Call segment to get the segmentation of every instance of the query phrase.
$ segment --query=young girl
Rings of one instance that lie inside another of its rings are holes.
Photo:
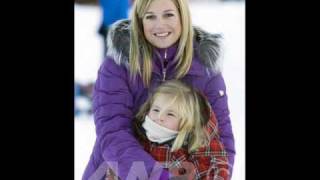
[[[173,175],[183,175],[189,179],[212,179],[216,180],[221,179],[225,180],[229,179],[228,175],[229,173],[228,169],[227,156],[224,148],[219,139],[217,128],[217,122],[209,104],[203,96],[195,90],[181,82],[176,80],[171,80],[165,82],[157,88],[153,94],[147,100],[142,106],[139,111],[134,122],[134,128],[140,142],[144,145],[144,149],[153,156],[153,158],[159,162],[162,162],[165,168],[168,168]]]

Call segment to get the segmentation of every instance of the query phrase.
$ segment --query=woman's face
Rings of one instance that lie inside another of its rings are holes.
[[[168,101],[169,103],[171,99],[172,101],[172,96],[167,95],[163,94],[159,94],[155,99],[148,114],[148,115],[153,121],[162,126],[172,130],[178,131],[179,129],[180,116],[179,116],[177,107],[173,105],[175,104],[168,105]]]
[[[165,48],[169,47],[175,43],[179,38],[181,34],[181,26],[180,15],[174,3],[170,0],[153,0],[150,5],[143,18],[143,22],[144,34],[147,40],[154,46],[158,48]]]

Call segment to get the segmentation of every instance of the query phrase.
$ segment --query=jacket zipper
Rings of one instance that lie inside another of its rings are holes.
[[[166,79],[167,63],[168,65],[167,56],[167,50],[166,48],[164,55],[163,70],[162,71],[163,77],[162,81],[165,81]]]

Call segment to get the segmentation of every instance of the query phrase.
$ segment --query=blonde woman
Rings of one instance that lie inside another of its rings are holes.
[[[83,176],[85,180],[97,173],[100,166],[106,162],[115,162],[117,169],[115,173],[122,179],[133,178],[136,165],[142,162],[147,175],[151,179],[156,179],[160,171],[162,179],[168,179],[168,171],[161,168],[154,168],[157,161],[141,147],[132,130],[134,116],[148,97],[149,92],[153,90],[166,80],[178,79],[199,90],[207,97],[212,109],[216,114],[221,141],[227,151],[230,174],[231,173],[235,153],[233,133],[229,116],[225,83],[218,66],[220,48],[219,43],[220,35],[213,35],[192,25],[188,4],[188,0],[135,0],[132,11],[131,20],[125,20],[119,21],[111,26],[108,35],[108,48],[107,57],[99,70],[93,93],[93,108],[97,137],[90,160]]]

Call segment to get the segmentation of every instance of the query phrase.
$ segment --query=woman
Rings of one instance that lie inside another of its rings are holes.
[[[172,79],[178,79],[200,91],[207,97],[210,104],[217,117],[221,140],[228,154],[229,169],[231,173],[234,156],[234,140],[229,115],[225,85],[223,78],[217,64],[219,52],[219,36],[210,34],[196,27],[192,26],[190,14],[187,0],[136,0],[132,12],[132,20],[119,21],[111,27],[108,36],[108,56],[100,68],[94,90],[93,99],[93,109],[95,121],[97,138],[91,157],[84,174],[83,179],[87,179],[96,175],[102,164],[109,162],[116,164],[112,167],[116,174],[122,179],[130,178],[135,175],[137,162],[143,162],[146,173],[152,180],[161,175],[161,179],[167,179],[168,172],[159,168],[155,160],[146,152],[133,135],[132,124],[135,115],[148,97],[149,92],[159,86],[162,82]]]

